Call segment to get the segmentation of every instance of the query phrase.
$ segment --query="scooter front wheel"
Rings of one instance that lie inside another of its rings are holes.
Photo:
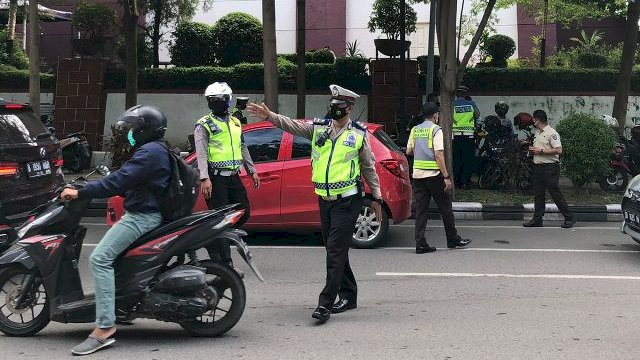
[[[200,266],[206,268],[207,284],[216,294],[215,299],[210,300],[209,308],[207,312],[193,321],[185,322],[180,324],[190,335],[201,337],[211,337],[218,336],[227,332],[239,321],[244,311],[246,300],[246,294],[244,284],[242,279],[236,271],[227,265],[212,261],[202,261]]]
[[[21,266],[13,266],[0,269],[0,331],[9,336],[24,337],[33,335],[37,333],[47,326],[50,320],[49,315],[49,300],[47,296],[39,274],[34,270],[29,270]]]

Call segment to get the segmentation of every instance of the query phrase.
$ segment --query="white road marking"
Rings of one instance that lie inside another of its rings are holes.
[[[608,280],[640,280],[640,276],[631,276],[601,275],[589,275],[567,274],[500,274],[478,273],[415,273],[409,272],[405,273],[393,272],[376,272],[376,276],[397,277],[478,277],[501,278],[531,278],[554,279],[565,279]]]
[[[531,248],[525,249],[512,249],[490,248],[471,248],[450,250],[446,248],[438,248],[438,250],[445,251],[465,252],[474,251],[485,251],[489,252],[493,251],[500,252],[557,252],[580,253],[640,253],[640,250],[620,250],[576,249],[535,249]],[[280,250],[284,249],[301,250],[324,250],[324,246],[280,246],[258,245],[249,245],[249,249],[275,249]],[[380,247],[379,250],[415,250],[415,247]],[[83,244],[83,246],[92,247],[96,247],[98,244]],[[364,251],[372,251],[370,250],[361,250]]]

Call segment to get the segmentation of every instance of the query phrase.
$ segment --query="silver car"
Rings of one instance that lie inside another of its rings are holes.
[[[625,191],[621,206],[623,217],[623,221],[621,229],[622,233],[629,235],[636,242],[640,243],[640,174],[631,180]]]

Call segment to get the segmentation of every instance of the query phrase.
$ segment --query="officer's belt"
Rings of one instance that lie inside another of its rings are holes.
[[[240,169],[234,170],[226,170],[213,168],[209,168],[209,172],[210,171],[212,175],[217,176],[233,176],[237,175],[240,171]]]
[[[359,192],[357,188],[356,188],[349,190],[341,194],[330,196],[320,196],[321,199],[325,201],[333,201],[355,195]]]

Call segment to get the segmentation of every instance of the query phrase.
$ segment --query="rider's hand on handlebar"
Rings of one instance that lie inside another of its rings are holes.
[[[70,188],[65,188],[62,192],[60,196],[60,199],[64,201],[69,201],[74,200],[78,198],[78,190]]]

